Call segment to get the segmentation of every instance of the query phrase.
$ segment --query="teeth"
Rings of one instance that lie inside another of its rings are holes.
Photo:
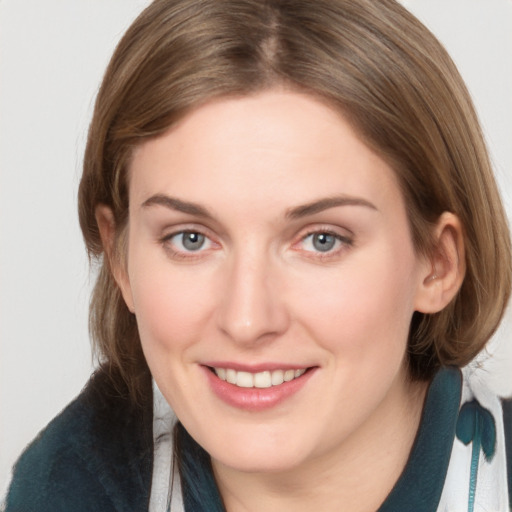
[[[226,372],[226,380],[228,383],[235,384],[237,383],[237,373],[235,370],[231,369],[227,369]],[[216,374],[220,377],[218,378],[222,378],[218,373]]]
[[[236,385],[240,387],[249,388],[254,387],[254,381],[253,374],[247,372],[239,371],[241,372],[237,372],[237,374]]]
[[[284,373],[284,381],[287,382],[293,380],[295,377],[295,371],[293,370],[286,370]]]
[[[276,370],[271,373],[271,384],[274,386],[282,384],[284,381],[284,371],[282,370]]]
[[[297,369],[266,371],[256,373],[252,373],[244,371],[237,371],[233,369],[225,368],[214,368],[215,373],[220,379],[243,388],[268,388],[272,386],[278,386],[284,382],[288,382],[303,375],[307,369]]]
[[[265,371],[258,373],[254,374],[254,387],[261,388],[267,388],[272,386],[271,377],[271,372],[269,371]]]

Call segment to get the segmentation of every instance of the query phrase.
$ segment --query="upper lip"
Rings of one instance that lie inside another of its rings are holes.
[[[243,371],[251,373],[257,373],[265,371],[306,369],[311,368],[313,365],[306,365],[299,363],[296,364],[292,363],[280,363],[270,362],[255,364],[250,364],[228,361],[210,361],[202,363],[202,364],[211,368],[219,368],[232,369],[238,371]]]

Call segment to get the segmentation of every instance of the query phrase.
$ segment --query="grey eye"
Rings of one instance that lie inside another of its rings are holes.
[[[199,233],[195,232],[185,232],[180,235],[182,239],[181,241],[184,248],[189,251],[195,251],[200,250],[203,246],[205,242],[205,236]]]
[[[320,252],[327,252],[333,249],[335,245],[337,240],[335,236],[327,233],[317,233],[312,235],[312,244],[315,249]]]

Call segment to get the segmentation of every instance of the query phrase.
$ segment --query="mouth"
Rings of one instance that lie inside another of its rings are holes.
[[[202,365],[210,388],[217,397],[230,406],[239,409],[254,412],[268,410],[290,399],[304,388],[319,368],[318,366],[310,367],[294,368],[289,366],[281,369],[277,365],[272,368],[254,368],[252,372],[246,367],[236,369],[225,364]]]
[[[246,371],[238,371],[232,368],[214,367],[208,367],[220,380],[222,380],[241,388],[256,388],[263,389],[281,385],[286,382],[290,382],[295,379],[299,378],[307,372],[308,368],[288,369],[281,369],[262,371],[253,373]]]

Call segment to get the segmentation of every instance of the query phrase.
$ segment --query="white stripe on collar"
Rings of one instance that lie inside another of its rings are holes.
[[[490,391],[485,381],[485,370],[472,365],[462,369],[463,383],[461,402],[461,406],[474,399],[483,407],[491,413],[494,419],[496,428],[496,449],[494,457],[489,463],[480,452],[477,482],[475,497],[474,512],[502,512],[508,510],[508,501],[506,459],[504,439],[504,429],[501,403],[496,394]],[[460,440],[455,437],[444,487],[437,512],[467,511],[472,449],[472,443],[466,446]]]
[[[174,475],[171,475],[171,465],[173,457],[173,428],[177,421],[177,418],[160,391],[153,379],[153,429],[154,451],[153,469],[151,493],[149,507],[149,512],[167,512],[170,483],[171,477],[173,477],[172,490],[170,509],[173,512],[184,512],[184,508],[182,499],[181,486],[179,476],[176,471]]]

